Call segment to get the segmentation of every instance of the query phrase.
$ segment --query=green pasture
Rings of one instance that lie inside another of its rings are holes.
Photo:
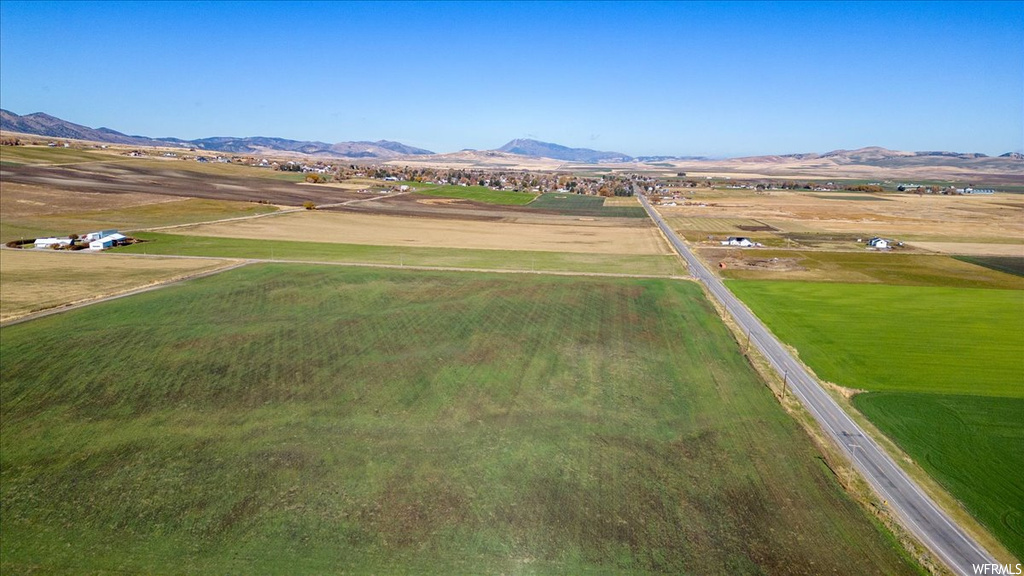
[[[605,198],[600,196],[583,195],[564,193],[546,193],[540,195],[527,206],[527,208],[558,212],[567,215],[573,215],[593,217],[614,217],[647,218],[647,212],[640,206],[604,206]]]
[[[256,265],[6,328],[0,346],[0,510],[3,520],[2,573],[330,573],[783,573],[802,568],[817,574],[917,574],[897,545],[843,492],[807,437],[757,378],[697,284],[679,281],[392,271],[322,266]]]
[[[727,281],[728,286],[784,341],[794,346],[821,378],[855,389],[983,395],[1024,398],[1024,297],[1024,290],[1005,290],[773,281]]]
[[[228,218],[248,216],[277,211],[275,206],[246,202],[189,198],[121,208],[5,218],[0,219],[0,242],[22,239],[31,239],[48,236],[66,236],[72,233],[80,234],[102,229],[114,229],[125,230],[209,221]]]
[[[480,269],[659,275],[669,276],[685,274],[685,270],[681,260],[674,255],[641,255],[441,248],[425,247],[403,247],[288,241],[276,241],[179,235],[146,232],[133,235],[147,242],[118,248],[114,252],[237,258],[274,259],[323,262],[467,268]]]
[[[421,183],[415,186],[409,185],[417,188],[417,194],[469,200],[488,204],[507,205],[525,205],[529,203],[535,198],[536,194],[521,192],[492,190],[481,186],[460,186],[450,185],[425,188]]]
[[[782,259],[794,259],[803,270],[786,270],[782,271],[730,268],[719,270],[725,278],[751,280],[794,279],[841,283],[864,283],[915,286],[943,286],[948,287],[1024,289],[1024,278],[1004,273],[1014,265],[1014,259],[976,259],[927,254],[916,254],[868,251],[846,252],[834,252],[811,250],[759,250],[736,253],[737,257],[759,260]]]
[[[730,288],[783,340],[797,348],[801,357],[821,378],[843,386],[870,391],[854,397],[854,405],[949,491],[1010,550],[1021,557],[1024,546],[1021,512],[1024,496],[1020,479],[1024,469],[1024,334],[1024,290],[767,281],[727,281]]]
[[[1024,557],[1024,464],[1024,399],[895,392],[873,392],[854,396],[854,405],[959,500],[1018,558]]]

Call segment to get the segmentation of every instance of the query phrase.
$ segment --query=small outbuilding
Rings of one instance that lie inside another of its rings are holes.
[[[875,237],[870,239],[867,243],[869,247],[877,249],[886,249],[890,248],[891,244],[889,240],[879,237]]]

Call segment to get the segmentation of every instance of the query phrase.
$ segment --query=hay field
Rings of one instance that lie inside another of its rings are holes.
[[[625,225],[614,222],[567,220],[562,223],[539,224],[515,222],[485,222],[318,211],[308,211],[249,221],[228,222],[175,229],[174,233],[201,236],[339,243],[388,246],[456,248],[623,254],[671,254],[669,247],[651,223]]]
[[[0,259],[0,321],[8,321],[37,311],[124,292],[164,281],[226,266],[233,262],[226,260],[193,259],[187,258],[142,258],[109,254],[83,253],[61,253],[31,250],[4,250]]]

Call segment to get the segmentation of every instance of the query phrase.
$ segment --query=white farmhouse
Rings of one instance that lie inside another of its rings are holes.
[[[867,243],[869,247],[877,249],[888,249],[891,243],[887,240],[879,237],[875,237],[870,239]]]
[[[720,242],[723,245],[729,246],[752,247],[756,244],[748,238],[744,237],[730,237],[725,241]]]

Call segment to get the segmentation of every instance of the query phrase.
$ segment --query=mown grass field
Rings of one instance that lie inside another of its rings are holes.
[[[896,440],[900,447],[952,493],[958,496],[972,514],[990,528],[994,535],[1018,558],[1024,557],[1024,465],[1024,399],[917,393],[872,392],[855,396],[852,403],[887,435]]]
[[[891,540],[844,494],[798,425],[776,405],[696,285],[689,282],[382,271],[297,265],[253,265],[196,281],[4,329],[0,347],[0,510],[4,520],[1,572],[285,573],[783,573],[904,574],[916,572]]]
[[[560,214],[597,217],[647,218],[646,211],[640,206],[605,206],[605,197],[574,194],[549,193],[539,195],[527,208],[559,212]]]
[[[685,274],[685,267],[677,256],[652,254],[640,255],[570,252],[383,246],[319,242],[275,241],[153,233],[137,233],[133,235],[148,242],[117,248],[113,252],[241,258],[296,260],[300,261],[445,267],[480,269],[574,272],[675,276]]]
[[[854,397],[854,405],[910,455],[997,537],[1012,553],[1024,558],[1024,487],[1019,480],[1024,472],[1024,334],[1024,290],[1015,290],[769,281],[728,281],[729,285],[781,339],[793,345],[821,378],[848,387],[869,391]]]
[[[431,187],[425,187],[421,184],[412,184],[417,190],[416,194],[464,199],[488,204],[509,205],[525,205],[531,202],[537,195],[532,193],[494,190],[480,186],[457,186],[451,185]]]
[[[855,389],[1024,397],[1024,329],[1024,291],[904,286],[890,286],[778,281],[727,281],[728,285],[780,338],[798,348],[801,358],[825,379]]]
[[[29,239],[54,235],[63,236],[73,233],[81,234],[102,229],[116,229],[123,230],[174,225],[248,216],[276,211],[276,206],[246,202],[190,198],[117,208],[52,214],[28,214],[0,219],[0,241],[5,242],[22,238]]]
[[[87,300],[122,292],[159,282],[225,266],[229,262],[201,259],[169,258],[139,258],[109,254],[65,253],[31,250],[5,250],[0,258],[0,322],[42,310],[74,302]]]

